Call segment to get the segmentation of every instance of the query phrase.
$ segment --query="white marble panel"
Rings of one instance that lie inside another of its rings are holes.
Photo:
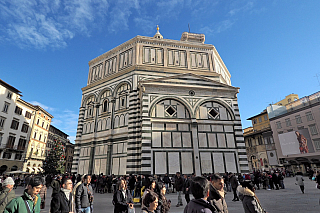
[[[156,117],[164,117],[164,105],[161,104],[157,104],[156,107]]]
[[[200,152],[201,168],[201,172],[204,173],[211,173],[213,172],[212,167],[212,165],[211,152]]]
[[[118,146],[118,153],[123,153],[123,143],[119,143]]]
[[[204,107],[200,106],[199,108],[200,112],[200,117],[198,118],[203,119],[207,119],[208,118],[207,109],[208,108]]]
[[[237,173],[236,165],[235,154],[233,153],[224,153],[225,157],[226,168],[227,172]]]
[[[85,160],[84,165],[84,171],[83,169],[84,174],[88,174],[89,170],[89,160]]]
[[[180,61],[179,56],[179,51],[175,51],[174,54],[174,59],[175,61],[174,62],[175,66],[179,66],[179,59]]]
[[[176,172],[180,172],[180,165],[179,152],[169,152],[168,155],[168,161],[169,165],[168,166],[169,170],[169,174],[175,174]]]
[[[158,49],[157,52],[157,63],[159,64],[163,64],[163,53],[162,49]]]
[[[226,108],[219,108],[220,118],[220,120],[227,120],[228,118],[227,117],[227,113]]]
[[[225,134],[223,133],[217,133],[218,143],[218,147],[224,148],[225,146],[226,148],[226,143]]]
[[[200,124],[198,126],[198,130],[201,131],[206,131],[210,132],[211,130],[210,125],[206,125]]]
[[[127,151],[127,142],[123,143],[123,152],[126,153]]]
[[[104,149],[105,147],[104,146],[100,146],[100,153],[98,154],[103,155],[104,153]]]
[[[100,159],[95,159],[94,162],[94,174],[100,174]]]
[[[119,158],[113,158],[112,173],[112,174],[117,175],[119,175]]]
[[[128,53],[128,64],[131,65],[132,63],[132,54],[133,56],[132,52],[132,48]]]
[[[178,130],[181,131],[189,131],[189,124],[178,124]]]
[[[167,173],[167,165],[166,152],[155,152],[155,173],[158,174],[163,174]]]
[[[184,52],[180,52],[181,54],[180,53],[181,59],[181,64],[180,62],[181,66],[185,67],[186,65],[186,52],[182,51]]]
[[[197,59],[197,67],[202,67],[203,66],[202,61],[202,59],[201,54],[198,54],[196,55]]]
[[[149,63],[150,62],[149,59],[150,53],[150,49],[149,48],[145,48],[144,51],[144,62]]]
[[[171,131],[175,131],[176,129],[176,127],[177,125],[173,123],[166,123],[166,130]]]
[[[161,147],[161,132],[152,132],[152,146],[155,147]]]
[[[196,62],[196,57],[195,53],[191,53],[191,65],[193,68],[197,67]]]
[[[164,130],[164,124],[162,123],[152,123],[152,130]]]
[[[203,58],[202,62],[203,60],[203,66],[204,68],[208,68],[208,59],[207,54],[203,54],[202,56]]]
[[[208,133],[208,138],[209,148],[216,148],[217,147],[216,134],[214,133]]]
[[[174,132],[172,133],[173,141],[172,139],[173,143],[173,147],[181,147],[181,133],[179,132]]]
[[[223,132],[223,126],[221,125],[211,125],[212,131],[213,132]]]
[[[198,133],[199,143],[199,147],[207,147],[207,140],[206,133]]]
[[[230,148],[235,148],[235,144],[234,135],[232,134],[226,134],[227,142],[227,146]]]
[[[101,159],[100,168],[100,173],[104,173],[102,174],[106,175],[107,159]]]
[[[111,119],[109,118],[108,117],[106,125],[106,129],[110,129],[111,127]]]
[[[178,106],[177,104],[177,118],[185,118],[185,107],[183,105],[179,104]]]
[[[193,146],[190,144],[192,144],[191,137],[191,133],[189,132],[182,132],[182,139],[183,147],[189,147]]]
[[[162,132],[163,142],[163,147],[169,147],[173,146],[171,144],[171,132]]]
[[[225,132],[234,132],[233,127],[234,126],[229,125],[225,125],[224,128]]]
[[[214,169],[214,173],[224,173],[225,171],[224,166],[223,153],[212,153],[213,157]]]
[[[99,145],[98,147],[97,145],[95,148],[95,155],[99,155],[100,149]]]
[[[84,160],[79,160],[78,169],[78,174],[79,174],[83,175],[84,173],[84,169],[83,171],[84,167]]]
[[[113,152],[114,154],[118,152],[118,144],[113,144]]]
[[[173,52],[174,51],[170,50],[168,52],[168,63],[169,65],[173,65]]]
[[[119,175],[125,175],[126,173],[127,158],[128,157],[121,157],[120,160]]]
[[[192,152],[181,152],[181,158],[182,170],[182,174],[190,174],[194,173],[193,166],[193,161]]]

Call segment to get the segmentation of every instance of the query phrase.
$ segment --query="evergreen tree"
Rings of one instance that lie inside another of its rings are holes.
[[[65,158],[64,147],[60,140],[54,139],[55,143],[55,145],[49,152],[43,164],[43,168],[46,174],[60,174],[64,173],[65,167],[65,163],[66,159]]]

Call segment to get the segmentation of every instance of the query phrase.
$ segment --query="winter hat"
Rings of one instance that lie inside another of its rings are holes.
[[[3,186],[12,185],[14,185],[14,182],[12,178],[11,177],[7,177],[3,182],[3,184],[2,182]]]

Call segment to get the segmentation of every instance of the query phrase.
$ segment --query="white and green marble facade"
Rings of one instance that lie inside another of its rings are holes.
[[[99,173],[120,175],[133,173],[144,174],[173,174],[179,171],[185,174],[197,173],[195,174],[218,172],[248,172],[248,165],[237,99],[238,88],[231,86],[230,75],[214,46],[197,42],[180,41],[148,37],[137,36],[89,62],[89,73],[87,86],[82,89],[82,103],[80,108],[74,159],[72,171],[79,174],[94,173]]]

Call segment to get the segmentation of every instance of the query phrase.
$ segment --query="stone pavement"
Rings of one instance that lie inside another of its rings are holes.
[[[299,213],[297,212],[306,213],[320,213],[319,197],[320,199],[320,190],[315,187],[316,185],[314,181],[310,181],[307,177],[304,177],[305,181],[305,194],[301,193],[299,186],[295,185],[295,178],[289,177],[291,178],[285,178],[284,182],[286,188],[284,189],[267,191],[262,189],[257,191],[256,193],[262,205],[267,211],[269,213]],[[94,213],[113,213],[112,194],[95,194],[94,209]],[[226,200],[228,205],[229,213],[244,213],[241,201],[235,202],[232,201],[233,197],[233,193],[229,191],[226,196]],[[167,199],[170,199],[172,202],[172,206],[169,212],[176,213],[182,213],[186,204],[185,200],[183,199],[184,206],[179,207],[175,207],[177,200],[177,196],[175,193],[167,194]],[[50,188],[48,191],[48,195],[46,201],[46,208],[40,212],[44,213],[49,213],[49,209],[52,189]],[[17,195],[21,195],[23,191],[22,186],[15,190]],[[140,213],[140,207],[136,205],[136,213]]]

